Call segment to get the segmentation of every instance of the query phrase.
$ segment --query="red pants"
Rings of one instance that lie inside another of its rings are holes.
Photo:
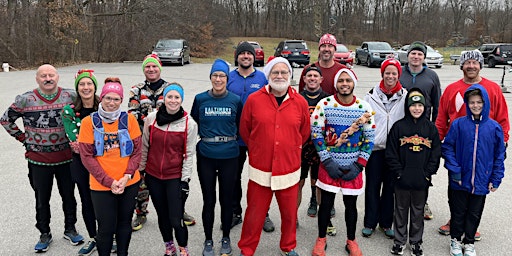
[[[238,244],[242,254],[245,256],[250,256],[254,255],[259,242],[266,215],[268,211],[274,192],[277,200],[281,216],[281,229],[280,250],[287,252],[293,250],[296,246],[296,231],[297,211],[298,189],[298,183],[293,186],[283,190],[272,191],[269,187],[261,186],[253,181],[249,181],[247,192],[247,207],[243,224],[241,238]]]

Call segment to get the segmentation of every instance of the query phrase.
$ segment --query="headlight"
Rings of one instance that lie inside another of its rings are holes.
[[[380,53],[373,53],[371,54],[375,57],[380,57]]]
[[[173,56],[180,56],[180,52],[173,52]]]

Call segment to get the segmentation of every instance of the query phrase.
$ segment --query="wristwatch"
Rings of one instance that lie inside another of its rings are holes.
[[[134,177],[130,174],[126,174],[124,175],[128,175],[129,180],[130,180]]]

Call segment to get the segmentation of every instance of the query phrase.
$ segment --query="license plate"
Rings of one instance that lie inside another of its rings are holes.
[[[299,54],[299,52],[294,52],[293,54],[294,56],[298,56]]]

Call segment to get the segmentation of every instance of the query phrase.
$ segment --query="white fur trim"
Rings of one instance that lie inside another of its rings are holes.
[[[272,176],[272,172],[266,172],[253,167],[249,164],[249,179],[264,187],[269,187],[273,190],[282,190],[293,186],[299,182],[300,178],[300,169],[284,175],[276,176]]]
[[[268,81],[270,73],[274,65],[275,65],[278,63],[285,63],[288,67],[290,74],[293,71],[290,64],[288,60],[282,57],[277,57],[268,62],[265,66],[263,70],[264,73]],[[291,75],[290,76],[291,78]]]

